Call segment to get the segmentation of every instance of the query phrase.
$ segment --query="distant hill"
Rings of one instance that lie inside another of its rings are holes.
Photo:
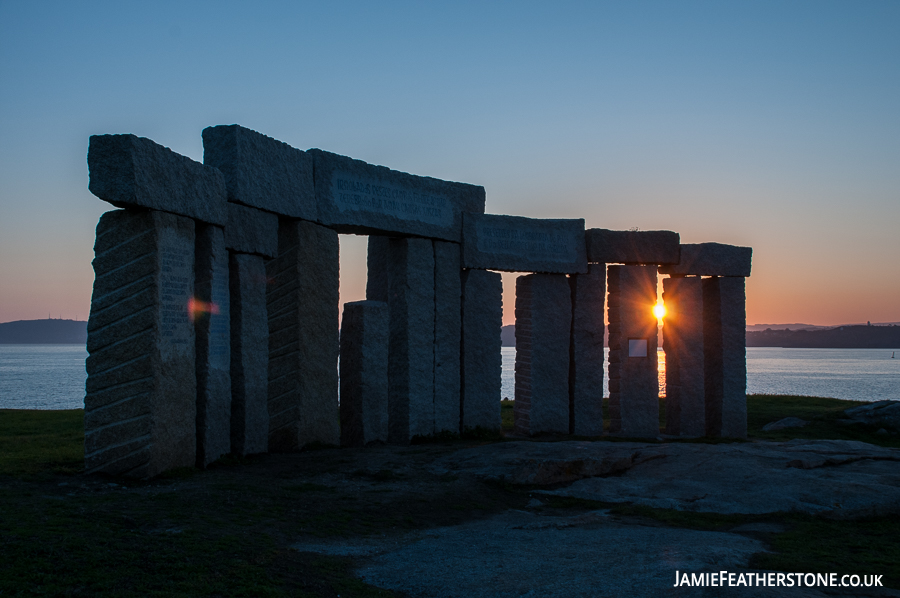
[[[832,329],[840,327],[855,326],[864,326],[868,323],[847,323],[827,326],[803,324],[804,323],[780,324],[762,324],[746,325],[747,332],[755,332],[764,331],[768,329],[779,330],[783,330],[788,329],[792,331],[801,330],[821,330]],[[880,322],[871,324],[873,326],[900,326],[900,322]]]
[[[0,344],[86,344],[87,336],[87,321],[52,319],[43,319],[41,320],[29,320],[0,323]]]
[[[748,331],[746,337],[746,346],[751,347],[817,348],[876,348],[900,350],[900,326],[851,325],[826,329],[806,330],[780,330],[770,329],[762,331]]]

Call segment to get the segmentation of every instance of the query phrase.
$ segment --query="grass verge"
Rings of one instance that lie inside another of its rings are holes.
[[[45,411],[0,409],[0,474],[15,475],[49,473],[73,474],[83,471],[84,449],[83,409]]]
[[[395,454],[376,467],[366,463],[376,449],[346,450],[325,449],[311,453],[222,459],[206,473],[188,469],[146,483],[83,475],[83,411],[0,411],[0,596],[48,595],[53,596],[335,596],[386,597],[394,594],[366,585],[353,576],[352,560],[297,552],[289,547],[298,537],[332,539],[397,533],[404,530],[456,524],[512,508],[524,508],[530,497],[522,488],[481,484],[453,474],[429,478],[423,464],[458,447],[483,443],[486,439],[437,439]],[[900,519],[892,517],[837,521],[791,514],[742,516],[695,513],[622,505],[610,505],[559,497],[548,499],[548,509],[610,508],[614,515],[670,526],[726,531],[747,522],[775,522],[786,531],[765,536],[773,552],[755,555],[751,567],[794,572],[838,572],[885,575],[886,586],[900,587]],[[754,395],[748,396],[748,424],[753,439],[840,438],[898,447],[897,437],[885,437],[868,428],[837,424],[841,411],[857,403],[824,398]],[[809,426],[768,433],[760,431],[763,425],[791,415],[811,422]],[[501,402],[503,430],[512,429],[513,401]],[[423,468],[406,469],[414,461]]]

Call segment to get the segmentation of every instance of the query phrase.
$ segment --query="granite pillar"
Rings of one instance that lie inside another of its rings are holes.
[[[570,433],[582,436],[598,436],[603,434],[603,418],[602,407],[604,372],[604,350],[606,282],[606,264],[589,264],[587,274],[575,274],[570,276],[573,315],[572,322],[569,389],[570,395]]]
[[[619,436],[649,438],[659,435],[658,374],[657,347],[658,322],[653,312],[657,297],[657,266],[626,266],[608,266],[609,371],[610,409],[610,432]]]
[[[515,346],[516,350],[514,398],[514,433],[520,435],[529,435],[531,427],[530,419],[531,415],[532,391],[531,377],[533,342],[533,332],[531,319],[532,287],[533,278],[529,276],[520,276],[516,278],[515,309]]]
[[[701,277],[674,277],[663,280],[664,300],[667,312],[664,323],[663,334],[666,364],[666,434],[696,437],[706,434],[705,413],[703,322],[703,305]]]
[[[458,433],[460,428],[461,390],[461,372],[460,368],[461,350],[461,286],[460,245],[456,243],[434,240],[433,244],[435,268],[434,272],[435,288],[434,353],[434,433]]]
[[[387,261],[388,297],[390,323],[389,366],[389,439],[390,443],[405,444],[417,436],[431,436],[434,432],[434,341],[435,307],[434,280],[435,268],[432,242],[428,239],[408,238],[393,238],[389,241]]]
[[[502,279],[499,273],[480,270],[464,270],[462,276],[462,355],[460,431],[481,429],[486,431],[499,432],[501,426],[500,405],[502,360],[500,335],[502,327]]]
[[[554,433],[568,434],[570,429],[569,403],[570,345],[573,303],[568,278],[562,274],[532,274],[517,278],[516,295],[516,335],[517,347],[516,370],[516,406],[515,410],[516,430],[523,434]],[[527,419],[519,406],[520,389],[530,391],[527,403]],[[520,327],[525,341],[520,359]]]
[[[230,429],[232,452],[237,455],[247,455],[267,452],[269,447],[268,367],[269,334],[266,301],[266,264],[261,256],[232,252],[229,259],[231,311],[231,359],[232,403]]]
[[[280,219],[278,231],[278,256],[266,263],[270,282],[267,297],[269,333],[269,450],[274,451],[296,451],[311,443],[334,445],[339,443],[338,382],[337,362],[339,347],[339,240],[335,231],[307,221]]]
[[[195,333],[187,311],[194,292],[195,221],[155,210],[128,210],[107,211],[98,222],[93,264],[95,276],[88,327],[85,410],[85,470],[147,478],[177,467],[190,467],[196,464],[196,432],[197,382],[195,371]]]
[[[747,438],[746,383],[746,334],[745,281],[743,277],[712,277],[702,281],[703,304],[703,327],[706,421],[706,435],[714,437]]]
[[[388,302],[388,279],[387,264],[389,237],[372,235],[368,237],[367,260],[367,275],[366,296],[367,300]]]
[[[340,340],[340,398],[341,446],[362,446],[375,442],[386,442],[388,438],[388,372],[389,316],[387,303],[375,301],[360,301],[344,303]]]
[[[267,452],[269,443],[268,370],[269,332],[266,300],[267,286],[266,259],[277,256],[278,217],[271,213],[229,202],[228,207],[228,224],[225,230],[225,243],[230,255],[229,259],[232,333],[232,415],[231,424],[232,452],[239,455]]]
[[[191,313],[195,326],[196,348],[197,402],[197,467],[205,467],[231,450],[230,434],[231,418],[230,335],[229,264],[223,227],[196,223],[195,290]]]

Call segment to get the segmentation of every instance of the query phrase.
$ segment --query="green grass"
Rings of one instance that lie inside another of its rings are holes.
[[[45,411],[0,409],[0,474],[15,475],[45,473],[77,473],[83,471],[84,450],[83,409]]]
[[[529,501],[522,488],[505,488],[492,495],[498,502],[468,496],[469,488],[454,497],[443,495],[462,481],[449,473],[435,482],[441,487],[402,503],[395,502],[391,484],[405,478],[393,469],[359,470],[358,476],[385,486],[350,496],[330,486],[310,482],[291,464],[279,477],[247,478],[265,458],[223,458],[213,467],[235,475],[185,493],[163,490],[185,483],[202,485],[203,475],[190,467],[149,483],[79,475],[83,466],[83,411],[0,411],[0,596],[43,595],[163,596],[168,595],[223,596],[392,596],[353,577],[352,560],[298,553],[287,547],[300,534],[336,538],[462,522],[486,508],[497,510]],[[604,505],[575,498],[542,498],[550,509],[609,508],[615,517],[648,519],[667,526],[726,531],[745,521],[779,522],[787,531],[765,537],[773,552],[754,555],[751,567],[785,571],[883,574],[887,586],[900,588],[900,518],[888,516],[841,522],[796,514],[750,516],[695,513],[626,505]],[[829,438],[865,441],[886,446],[900,446],[897,436],[877,435],[871,427],[838,425],[842,411],[859,403],[825,398],[761,395],[749,395],[748,424],[751,439]],[[342,452],[322,451],[323,469],[353,476],[356,469]],[[790,415],[812,422],[807,427],[766,433],[761,427]],[[513,401],[501,402],[503,431],[512,430]],[[442,449],[426,445],[410,449],[404,459],[426,458],[428,452]],[[432,508],[432,515],[421,515],[417,507]],[[455,519],[437,522],[435,512]]]
[[[792,439],[829,439],[861,441],[882,446],[900,448],[900,436],[876,434],[877,428],[861,424],[845,425],[838,423],[845,409],[865,404],[860,402],[818,397],[775,395],[748,395],[747,401],[748,419],[748,433],[751,438],[776,441],[784,441]],[[796,417],[810,422],[805,426],[769,432],[761,430],[767,424],[787,417]]]

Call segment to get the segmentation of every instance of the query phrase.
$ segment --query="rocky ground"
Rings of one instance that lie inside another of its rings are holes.
[[[900,596],[900,451],[890,434],[876,434],[882,423],[863,422],[871,441],[806,439],[715,442],[585,440],[557,439],[485,441],[461,440],[406,446],[377,446],[360,449],[326,449],[223,460],[204,471],[182,470],[146,482],[45,470],[0,477],[0,596],[359,596],[446,597],[597,596]],[[888,588],[674,587],[677,573],[794,571],[883,576]],[[829,422],[797,408],[809,425],[765,434],[818,434]],[[853,424],[835,424],[827,433],[851,433]],[[754,429],[778,418],[760,415]]]

